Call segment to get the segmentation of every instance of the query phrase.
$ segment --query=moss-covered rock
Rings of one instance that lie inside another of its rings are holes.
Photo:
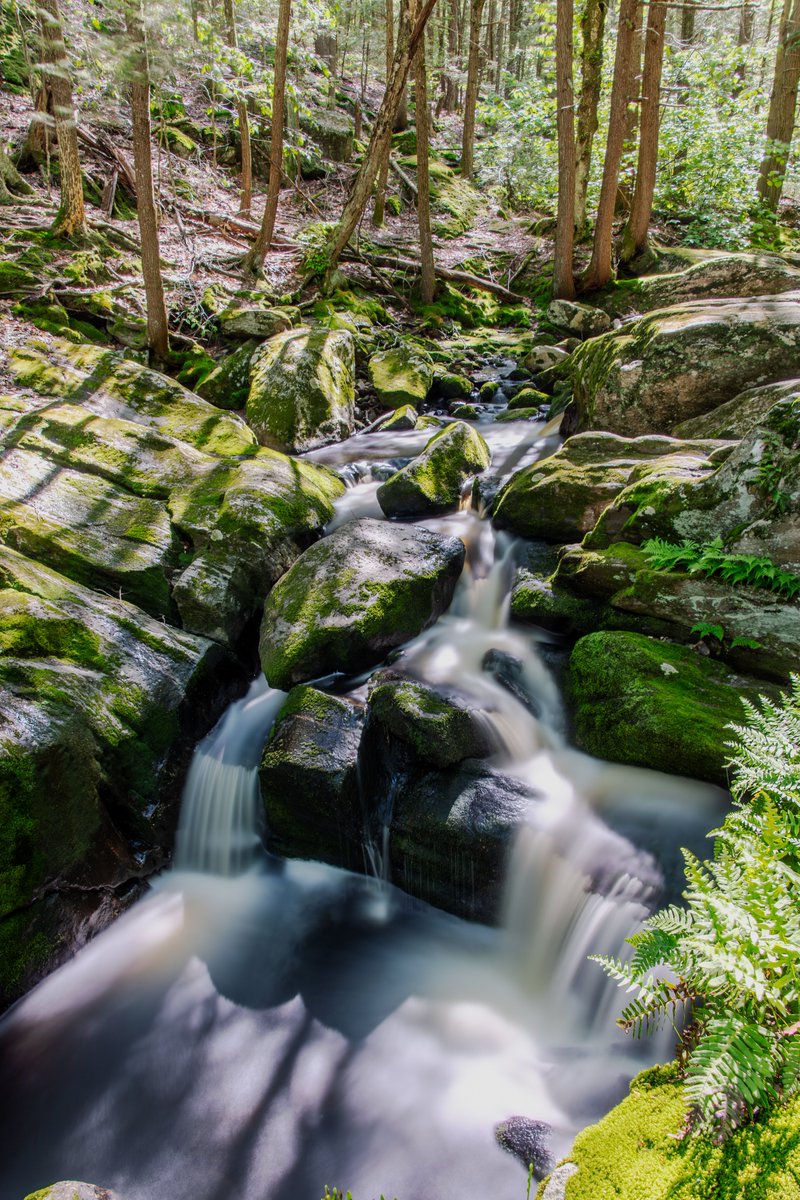
[[[546,322],[564,335],[571,335],[583,338],[591,338],[607,332],[611,327],[611,319],[602,309],[583,303],[560,299],[551,302],[546,311]]]
[[[353,337],[348,331],[301,327],[273,337],[252,358],[250,372],[250,387],[246,405],[247,419],[261,444],[283,451],[300,452],[341,440],[351,434],[354,428],[355,364]]]
[[[24,1200],[119,1200],[118,1194],[100,1186],[79,1181],[61,1181],[37,1191],[27,1196]]]
[[[383,511],[389,516],[415,516],[435,514],[458,508],[463,486],[471,476],[486,469],[490,463],[490,452],[484,441],[474,428],[461,421],[450,423],[429,441],[422,453],[378,488],[377,497]]]
[[[790,293],[784,296],[739,300],[713,300],[664,309],[593,340],[574,351],[571,362],[577,420],[579,429],[603,429],[631,436],[650,433],[668,433],[683,422],[703,414],[732,399],[745,388],[796,375],[797,348],[800,343],[800,296]]]
[[[306,551],[268,595],[261,628],[260,651],[263,668],[270,685],[284,688],[336,672],[354,673],[378,664],[386,654],[430,625],[449,604],[466,555],[461,540],[410,527],[390,527],[384,522],[365,519],[344,526]]]
[[[568,668],[567,695],[572,716],[574,740],[578,747],[598,757],[726,784],[728,723],[743,721],[742,695],[754,700],[766,687],[689,648],[626,632],[595,632],[580,639],[573,650]]]
[[[396,347],[372,356],[368,365],[370,380],[381,404],[388,408],[396,409],[409,404],[418,409],[427,396],[433,383],[433,371],[431,363],[410,348]]]
[[[402,405],[381,422],[379,429],[383,432],[392,432],[407,431],[416,428],[419,420],[419,415],[416,409],[410,405]]]
[[[550,397],[545,393],[531,387],[524,387],[513,396],[509,398],[507,406],[509,410],[520,409],[537,409],[543,405],[550,405]]]
[[[746,298],[760,296],[771,296],[800,289],[800,271],[778,255],[763,253],[738,253],[710,255],[682,270],[618,281],[598,300],[605,310],[615,316],[643,313],[688,302],[731,297]]]
[[[363,867],[362,843],[364,823],[359,792],[357,761],[364,716],[363,707],[346,698],[333,696],[303,684],[292,689],[277,717],[261,761],[260,784],[266,815],[268,849],[277,854],[320,860],[355,869]]]
[[[277,334],[291,329],[293,322],[291,313],[281,308],[268,308],[248,306],[240,306],[222,310],[217,316],[223,336],[234,338],[244,338],[267,339]]]
[[[232,353],[227,355],[218,363],[197,388],[197,394],[218,408],[231,410],[244,409],[250,389],[250,370],[253,358],[260,347],[260,342],[253,337]]]
[[[694,438],[711,438],[740,439],[748,435],[753,427],[762,421],[774,404],[783,399],[800,400],[800,380],[796,379],[749,389],[725,403],[699,417],[681,423],[675,430],[676,436]]]
[[[350,161],[354,147],[354,126],[351,116],[337,108],[314,108],[301,117],[301,127],[318,146],[325,158],[337,163],[345,163]]]
[[[578,1168],[565,1185],[564,1200],[659,1200],[709,1200],[714,1197],[736,1200],[800,1200],[800,1100],[794,1099],[767,1117],[734,1131],[722,1144],[715,1144],[706,1137],[680,1137],[686,1105],[674,1067],[653,1068],[634,1079],[629,1096],[597,1124],[579,1133],[567,1161]],[[547,1185],[543,1183],[536,1197],[544,1200]]]
[[[475,405],[462,403],[457,405],[452,411],[452,415],[458,420],[478,420],[480,413],[478,409]]]
[[[396,738],[410,748],[417,760],[430,766],[445,768],[469,758],[484,758],[497,748],[478,715],[459,698],[445,696],[414,680],[388,674],[378,676],[371,687],[368,700],[370,719],[379,722],[391,737]]]
[[[681,442],[670,438],[653,436],[630,439],[607,433],[583,433],[568,439],[556,453],[516,473],[500,493],[494,507],[495,524],[526,537],[541,537],[560,542],[576,542],[594,528],[601,515],[632,481],[640,477],[649,480],[654,477],[681,480],[703,477],[717,469],[708,457],[721,444],[713,441]]]
[[[459,373],[447,372],[443,374],[437,374],[434,379],[434,391],[443,399],[448,400],[465,399],[469,397],[472,391],[471,381],[465,376]]]

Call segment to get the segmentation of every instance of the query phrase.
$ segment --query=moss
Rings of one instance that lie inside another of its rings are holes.
[[[187,158],[195,154],[198,149],[196,142],[183,131],[176,126],[172,125],[168,125],[163,128],[163,135],[169,148],[180,157]]]
[[[550,404],[550,397],[545,393],[531,387],[524,387],[512,397],[508,400],[508,409],[533,409],[541,406]]]
[[[231,354],[225,356],[219,363],[215,363],[196,389],[199,395],[204,399],[220,408],[227,409],[244,409],[250,387],[250,370],[253,358],[260,347],[259,341],[252,338]]]
[[[568,1160],[577,1164],[580,1170],[566,1183],[566,1200],[734,1200],[800,1200],[800,1100],[795,1099],[766,1119],[736,1131],[720,1146],[702,1137],[676,1138],[683,1122],[685,1107],[680,1085],[672,1068],[655,1068],[634,1079],[629,1096],[599,1123],[579,1134]],[[541,1200],[545,1183],[537,1194]]]
[[[411,747],[419,758],[439,768],[445,768],[470,757],[480,757],[490,752],[492,747],[475,724],[469,711],[454,704],[427,687],[412,681],[399,681],[390,680],[372,688],[369,695],[369,713],[394,736]]]
[[[510,409],[510,408],[494,417],[497,422],[505,423],[515,421],[541,421],[542,419],[540,408],[530,408]]]
[[[471,381],[463,375],[451,372],[436,376],[434,383],[435,390],[444,400],[464,399],[468,398],[472,391]]]
[[[100,669],[107,664],[100,650],[100,639],[80,621],[64,614],[61,610],[45,601],[8,589],[0,589],[0,653],[21,657],[53,657],[72,661],[91,669]]]
[[[368,366],[370,379],[380,401],[386,408],[397,408],[409,404],[418,408],[427,396],[433,381],[433,372],[429,361],[406,346],[399,346],[372,356]]]
[[[488,468],[491,457],[487,445],[474,428],[460,421],[448,425],[432,437],[421,454],[378,488],[377,497],[383,511],[389,516],[410,516],[445,512],[458,506],[462,487],[469,477]]]

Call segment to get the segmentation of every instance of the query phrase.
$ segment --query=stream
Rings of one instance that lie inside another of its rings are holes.
[[[461,512],[421,523],[460,536],[467,546],[467,563],[450,611],[404,649],[399,664],[406,673],[469,698],[498,746],[495,762],[536,794],[509,861],[502,927],[472,925],[404,896],[386,876],[388,828],[365,844],[365,876],[316,863],[278,860],[262,851],[257,764],[284,695],[258,678],[198,747],[187,778],[173,868],[153,881],[148,895],[13,1008],[0,1025],[0,1200],[16,1200],[57,1179],[88,1179],[133,1200],[316,1200],[327,1186],[351,1190],[355,1200],[523,1200],[526,1168],[494,1140],[494,1125],[515,1114],[549,1125],[552,1155],[563,1156],[577,1132],[620,1100],[631,1077],[649,1063],[672,1056],[674,1035],[637,1043],[614,1028],[621,997],[588,954],[616,953],[655,904],[680,893],[680,844],[699,848],[720,817],[724,798],[717,789],[684,779],[595,761],[569,747],[550,636],[508,624],[509,593],[518,547],[465,502]],[[331,527],[361,516],[382,517],[375,494],[380,480],[421,449],[431,433],[364,433],[307,457],[340,470],[349,485]],[[554,448],[555,439],[539,425],[479,423],[492,452],[491,474],[503,477]],[[491,649],[521,663],[521,699],[481,666]],[[348,682],[356,696],[367,692],[364,678]]]

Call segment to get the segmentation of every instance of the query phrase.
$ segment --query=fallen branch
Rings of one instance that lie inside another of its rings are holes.
[[[389,167],[398,177],[404,185],[416,199],[418,195],[418,189],[416,184],[411,178],[399,165],[393,157],[389,156]]]
[[[107,134],[101,132],[96,134],[91,132],[84,126],[78,125],[76,131],[79,138],[88,146],[98,152],[109,156],[116,165],[121,181],[135,199],[137,193],[135,174],[132,166]]]
[[[526,298],[509,290],[501,284],[466,272],[436,265],[435,270],[436,276],[448,282],[457,283],[496,295],[506,303],[515,304],[526,303]],[[396,258],[385,255],[373,255],[358,254],[350,250],[345,250],[342,255],[343,259],[350,261],[362,261],[400,272],[420,273],[421,265],[417,260]]]

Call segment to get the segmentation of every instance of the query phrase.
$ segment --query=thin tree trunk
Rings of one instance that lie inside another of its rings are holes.
[[[501,0],[500,16],[497,23],[496,34],[496,60],[494,76],[494,84],[495,90],[499,91],[501,86],[504,67],[503,61],[505,50],[505,32],[508,25],[509,13],[509,5],[508,0]]]
[[[581,55],[581,93],[577,111],[575,203],[575,225],[577,233],[581,236],[586,226],[587,192],[594,138],[598,128],[598,106],[602,84],[603,40],[607,7],[607,0],[586,0],[581,19],[582,46]]]
[[[249,215],[252,204],[252,155],[247,102],[240,98],[237,104],[240,130],[242,172],[241,177],[240,212],[244,215]],[[234,0],[224,0],[227,43],[232,48],[237,49],[237,37]]]
[[[459,26],[459,9],[458,0],[450,0],[450,4],[448,16],[448,58],[445,79],[445,85],[443,106],[446,111],[451,112],[456,109],[458,101],[458,86],[456,77],[459,48],[458,38]]]
[[[558,155],[559,173],[557,219],[554,249],[554,296],[558,299],[573,299],[575,294],[573,258],[576,169],[575,145],[573,77],[573,0],[557,0],[556,21],[556,84]]]
[[[480,31],[484,0],[471,0],[470,15],[469,50],[464,114],[460,174],[467,179],[471,179],[474,172],[474,147],[475,119],[479,85],[480,63]]]
[[[614,72],[610,105],[609,127],[599,205],[596,219],[592,258],[582,280],[582,289],[587,291],[601,288],[612,279],[612,236],[614,213],[620,165],[622,156],[634,56],[639,0],[621,0]]]
[[[372,224],[376,227],[382,227],[385,222],[385,199],[388,180],[389,162],[391,143],[388,143],[380,166],[377,191],[372,216]],[[393,0],[386,0],[385,15],[386,32],[385,37],[386,69],[386,87],[388,85],[391,74],[394,55],[394,7]]]
[[[800,0],[785,0],[780,30],[766,132],[767,143],[760,170],[757,188],[759,197],[769,209],[776,212],[781,195],[786,165],[790,150],[795,121],[798,87],[800,80]]]
[[[646,249],[655,186],[657,169],[661,80],[663,64],[666,16],[667,10],[665,0],[650,0],[645,45],[638,161],[635,189],[630,215],[624,231],[620,261],[627,264]]]
[[[695,0],[684,0],[681,11],[681,42],[686,46],[691,45],[695,39]]]
[[[53,227],[52,233],[66,237],[83,236],[87,230],[83,197],[81,168],[78,147],[76,119],[62,24],[57,0],[38,0],[42,33],[44,70],[47,85],[52,95],[55,128],[59,151],[60,189],[60,205]]]
[[[430,120],[427,91],[427,73],[425,53],[425,39],[424,34],[419,43],[414,60],[415,96],[416,102],[417,168],[418,195],[417,200],[421,266],[421,299],[424,306],[433,303],[435,287],[435,270],[430,215],[429,148],[430,132]]]
[[[168,327],[161,270],[157,215],[154,197],[151,146],[149,66],[142,11],[141,0],[126,5],[125,14],[126,27],[132,50],[132,74],[130,92],[133,133],[133,146],[136,183],[137,212],[140,234],[142,266],[146,298],[148,344],[152,355],[158,360],[165,361],[169,354]]]
[[[330,275],[362,216],[380,163],[390,144],[395,116],[403,93],[411,63],[436,0],[424,0],[413,26],[410,16],[410,0],[402,0],[397,42],[392,71],[376,118],[368,147],[345,203],[340,220],[328,243],[328,266],[326,274]]]
[[[261,227],[253,247],[244,260],[244,269],[252,271],[260,270],[273,239],[283,168],[283,140],[288,43],[291,12],[291,0],[280,0],[275,55],[271,125],[270,165],[267,198]]]

